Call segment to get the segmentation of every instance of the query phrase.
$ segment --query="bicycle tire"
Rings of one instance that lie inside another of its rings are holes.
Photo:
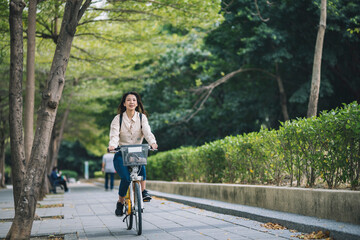
[[[129,215],[126,218],[126,220],[127,230],[131,230],[133,225],[133,215],[134,215],[132,210],[131,209],[132,207],[130,202],[128,199],[125,201],[128,201],[128,205],[127,203],[126,206],[125,214]],[[128,211],[128,208],[130,208],[130,211]]]
[[[138,235],[141,235],[142,233],[142,214],[141,203],[142,199],[141,194],[141,190],[139,182],[138,182],[136,183],[135,184],[135,201],[134,205],[135,209],[134,213],[135,217],[136,231]]]

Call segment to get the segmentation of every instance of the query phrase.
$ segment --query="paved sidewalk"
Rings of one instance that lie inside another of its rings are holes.
[[[216,239],[233,240],[260,239],[299,239],[294,237],[302,233],[286,230],[270,230],[263,227],[262,223],[237,216],[224,214],[230,212],[222,211],[216,202],[203,199],[197,199],[175,195],[164,194],[157,192],[150,192],[157,196],[150,203],[146,203],[143,218],[143,235],[137,236],[135,230],[126,230],[126,224],[122,222],[123,218],[115,217],[114,212],[117,196],[117,191],[104,191],[103,186],[87,183],[69,185],[70,192],[63,194],[50,194],[40,203],[41,205],[58,204],[64,204],[64,207],[37,208],[36,213],[44,219],[33,221],[32,236],[44,236],[64,234],[66,239],[134,239],[152,239],[156,240],[183,239],[207,239],[212,240]],[[0,190],[0,238],[4,238],[12,223],[6,220],[14,217],[12,193],[11,189]],[[201,208],[194,207],[177,202],[183,202],[192,205],[196,202]],[[63,219],[45,218],[54,216],[63,216]],[[236,208],[222,203],[222,208]],[[164,198],[176,200],[173,202]],[[360,237],[360,227],[358,226],[359,235]],[[211,211],[206,210],[211,206]]]
[[[307,233],[316,232],[320,231],[324,232],[329,231],[331,237],[337,240],[343,239],[346,240],[360,240],[360,225],[351,224],[332,220],[323,219],[295,214],[270,210],[261,208],[235,204],[212,200],[204,199],[193,197],[183,196],[152,191],[151,193],[156,196],[165,198],[174,201],[214,212],[236,216],[246,218],[265,223],[270,222],[280,224],[288,228]],[[353,213],[360,215],[360,213]]]

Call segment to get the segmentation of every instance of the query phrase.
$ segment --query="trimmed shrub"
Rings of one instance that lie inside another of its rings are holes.
[[[349,183],[353,189],[359,186],[360,164],[360,107],[355,101],[341,108],[322,112],[319,117],[305,118],[300,118],[282,123],[279,130],[269,130],[264,128],[259,131],[236,136],[229,136],[223,139],[208,143],[198,147],[185,147],[165,152],[159,153],[154,156],[149,157],[148,166],[148,173],[149,179],[219,183],[219,182],[238,183],[271,183],[279,185],[285,177],[289,176],[291,186],[295,179],[298,187],[302,181],[306,179],[306,185],[312,187],[316,180],[324,181],[330,189],[336,187],[341,183]]]
[[[78,173],[76,171],[68,170],[61,170],[63,176],[64,174],[68,180],[70,178],[78,179]]]
[[[101,171],[95,171],[94,173],[94,177],[97,178],[104,178],[105,177],[105,173]]]

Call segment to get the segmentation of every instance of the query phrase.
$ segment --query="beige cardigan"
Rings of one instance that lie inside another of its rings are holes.
[[[112,121],[110,127],[110,136],[109,147],[115,147],[123,145],[142,144],[144,136],[149,145],[156,143],[155,137],[151,131],[150,125],[149,125],[147,117],[142,113],[142,124],[140,124],[140,119],[139,112],[136,112],[131,120],[124,111],[122,119],[121,131],[119,135],[119,128],[120,114],[116,115]]]

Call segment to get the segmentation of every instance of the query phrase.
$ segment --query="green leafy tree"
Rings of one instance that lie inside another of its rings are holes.
[[[163,54],[140,66],[149,73],[143,95],[147,100],[155,133],[160,140],[160,148],[168,149],[184,145],[196,145],[229,135],[258,130],[262,125],[272,128],[278,128],[280,120],[285,120],[306,115],[314,53],[314,49],[320,10],[320,1],[272,1],[271,3],[261,2],[256,6],[252,0],[243,0],[239,1],[222,1],[222,13],[225,19],[223,22],[218,22],[214,30],[194,36],[189,33],[188,38]],[[319,96],[319,109],[329,109],[358,98],[359,82],[357,78],[359,70],[356,63],[358,59],[355,53],[359,46],[359,39],[356,34],[345,30],[357,26],[357,12],[359,4],[349,0],[344,4],[337,1],[328,1],[327,32],[324,44],[322,81]],[[171,28],[175,32],[180,30]]]
[[[37,129],[35,135],[31,156],[28,162],[25,161],[23,133],[22,130],[22,98],[23,50],[23,30],[22,15],[25,4],[23,1],[17,1],[15,0],[10,2],[10,11],[9,18],[11,42],[9,102],[10,108],[9,113],[12,165],[12,174],[14,189],[15,218],[7,235],[7,239],[28,239],[30,235],[35,213],[37,199],[44,173],[47,153],[50,141],[50,137],[65,81],[64,79],[72,42],[76,29],[77,25],[91,1],[68,1],[65,8],[62,25],[58,39],[58,42],[50,71],[43,94],[38,116]]]
[[[125,12],[122,17],[128,16],[132,20],[122,22],[117,31],[109,23],[109,28],[102,28],[102,35],[115,40],[103,42],[105,48],[97,48],[92,51],[103,53],[107,49],[112,57],[108,59],[100,58],[85,64],[90,65],[81,72],[77,66],[73,76],[79,77],[79,84],[73,89],[75,93],[72,99],[68,132],[63,136],[67,139],[78,139],[91,152],[97,155],[103,154],[108,144],[109,125],[116,112],[122,93],[131,90],[142,91],[148,87],[154,71],[164,73],[165,68],[153,69],[148,69],[149,64],[154,63],[156,58],[163,55],[172,47],[185,40],[194,27],[208,29],[216,22],[221,20],[221,16],[217,13],[219,9],[219,2],[200,2],[194,1],[192,5],[179,2],[175,5],[170,6],[153,4],[139,9],[139,13],[135,17]],[[151,115],[155,112],[151,106],[155,102],[154,96],[147,98],[144,93],[143,97]],[[110,17],[117,20],[119,12],[115,12],[117,4],[115,8],[108,11]],[[130,5],[124,5],[124,9],[133,9],[135,6]],[[138,22],[137,16],[148,19]],[[201,4],[208,5],[212,8],[205,9]],[[81,38],[95,38],[85,34]],[[82,64],[81,60],[77,59],[76,64]],[[93,10],[100,11],[100,7]],[[101,22],[106,25],[106,20]],[[141,16],[140,10],[144,12]]]

